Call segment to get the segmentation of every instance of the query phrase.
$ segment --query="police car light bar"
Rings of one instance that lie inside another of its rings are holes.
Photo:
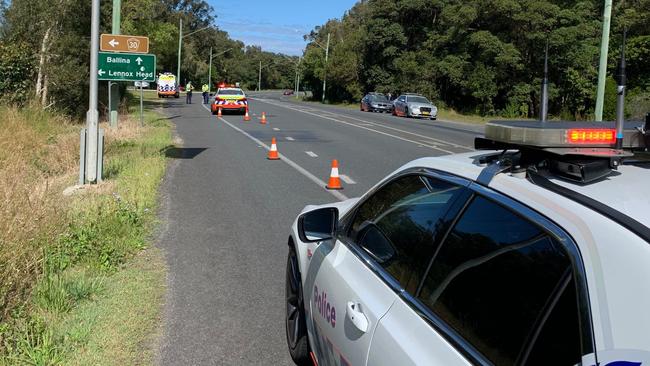
[[[573,148],[577,147],[584,148],[604,148],[613,149],[616,142],[616,128],[614,122],[549,121],[543,124],[538,121],[491,121],[485,127],[485,140],[515,147],[527,147],[543,149],[552,148]],[[623,148],[628,149],[645,148],[644,135],[639,132],[642,128],[643,122],[625,121],[623,144]],[[491,149],[482,143],[476,149]]]

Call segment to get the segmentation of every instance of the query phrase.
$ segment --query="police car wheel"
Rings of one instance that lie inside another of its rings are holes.
[[[297,256],[294,248],[291,247],[288,254],[286,274],[286,333],[289,352],[294,362],[298,365],[311,365],[311,362],[307,332],[302,288]]]

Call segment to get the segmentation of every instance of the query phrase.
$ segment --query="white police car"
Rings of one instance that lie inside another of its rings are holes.
[[[288,348],[296,364],[341,365],[517,365],[650,366],[650,165],[642,153],[630,154],[631,149],[645,150],[650,136],[641,124],[625,125],[624,150],[612,148],[618,135],[611,124],[516,122],[488,123],[485,139],[477,139],[477,152],[416,160],[395,171],[362,197],[328,205],[306,207],[294,223],[289,240],[286,293]]]

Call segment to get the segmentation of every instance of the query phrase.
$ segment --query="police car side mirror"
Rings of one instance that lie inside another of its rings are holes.
[[[298,223],[298,231],[301,241],[306,242],[317,242],[327,240],[333,238],[334,236],[338,220],[339,213],[337,208],[333,208],[323,208],[308,212],[300,216]]]

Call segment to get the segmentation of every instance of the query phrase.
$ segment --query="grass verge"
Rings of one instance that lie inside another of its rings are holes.
[[[131,365],[152,363],[152,351],[159,329],[165,282],[164,260],[158,249],[149,246],[154,227],[158,188],[166,167],[165,149],[172,144],[171,126],[166,119],[154,111],[155,101],[146,102],[145,126],[139,126],[137,99],[131,99],[133,114],[121,119],[119,129],[111,130],[106,126],[104,183],[78,190],[71,196],[62,195],[64,188],[75,183],[78,157],[78,128],[57,115],[43,112],[35,108],[17,109],[1,107],[0,115],[9,117],[0,119],[0,142],[13,141],[0,155],[0,177],[0,192],[4,193],[5,203],[0,218],[5,223],[0,238],[0,295],[2,315],[0,322],[0,365]]]

